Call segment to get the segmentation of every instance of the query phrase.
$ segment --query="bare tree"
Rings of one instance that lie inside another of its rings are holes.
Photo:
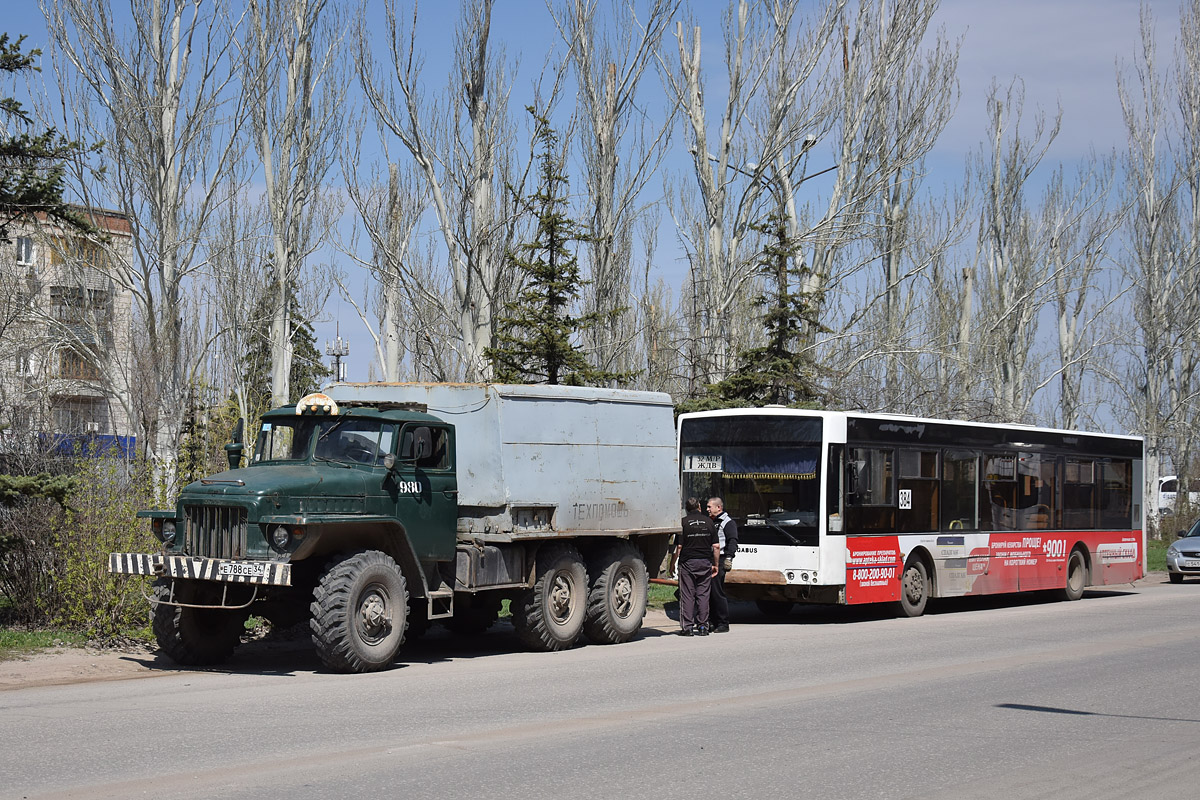
[[[264,301],[269,291],[266,266],[269,245],[263,235],[264,220],[260,208],[240,181],[231,180],[227,186],[228,195],[205,233],[208,270],[205,297],[210,307],[202,316],[210,326],[206,337],[215,344],[209,350],[208,372],[215,385],[228,390],[235,398],[240,418],[250,420],[263,411],[252,399],[258,393],[249,385],[246,364],[247,353],[263,343],[255,341],[270,325],[270,319],[254,319],[255,310],[269,306]]]
[[[1085,401],[1083,390],[1085,377],[1104,341],[1098,330],[1099,322],[1120,298],[1121,291],[1104,291],[1110,241],[1120,217],[1106,207],[1114,176],[1111,162],[1100,162],[1093,156],[1082,164],[1074,180],[1068,184],[1060,167],[1051,178],[1042,203],[1042,229],[1047,239],[1046,259],[1051,279],[1051,300],[1057,323],[1057,366],[1043,383],[1057,378],[1059,383],[1058,404],[1053,417],[1061,428],[1079,428],[1085,419],[1095,419],[1095,404]]]
[[[735,307],[745,300],[743,288],[753,277],[753,224],[761,220],[760,199],[773,183],[785,207],[789,205],[794,172],[827,124],[822,92],[811,87],[821,82],[823,58],[834,35],[843,4],[840,0],[829,3],[817,20],[807,27],[800,17],[798,0],[781,0],[752,6],[743,0],[728,10],[724,20],[726,87],[715,138],[706,105],[700,27],[693,26],[689,37],[677,22],[678,67],[663,69],[673,101],[680,107],[695,176],[697,198],[694,204],[685,197],[674,198],[673,211],[690,264],[693,370],[699,383],[712,383],[726,376],[744,339],[735,328]]]
[[[187,352],[184,325],[188,282],[200,264],[201,233],[219,199],[218,188],[237,150],[242,110],[231,87],[238,70],[234,46],[239,18],[220,2],[207,3],[200,0],[132,0],[128,35],[115,26],[109,0],[39,0],[47,21],[56,69],[63,94],[64,129],[81,131],[87,139],[105,139],[110,168],[105,184],[90,186],[94,202],[125,211],[132,229],[133,259],[111,265],[112,278],[133,293],[136,316],[145,327],[146,345],[138,350],[147,359],[150,400],[143,420],[145,448],[169,487],[173,481],[176,450],[196,354]],[[135,375],[125,374],[118,394],[131,404],[138,386]]]
[[[1039,311],[1046,298],[1043,290],[1050,279],[1044,252],[1046,239],[1026,200],[1027,185],[1060,129],[1061,110],[1048,128],[1044,114],[1035,114],[1030,135],[1021,131],[1024,97],[1022,84],[1015,80],[1003,94],[995,83],[988,95],[989,139],[973,161],[981,185],[980,212],[976,249],[979,316],[974,347],[985,370],[985,379],[995,398],[992,417],[1006,421],[1026,423],[1036,381],[1032,362]]]
[[[579,143],[587,185],[587,249],[591,280],[586,289],[586,312],[600,315],[603,322],[586,332],[587,346],[592,362],[603,371],[628,372],[634,370],[633,323],[636,311],[630,304],[633,253],[632,232],[636,221],[638,197],[661,163],[669,138],[670,117],[651,123],[635,104],[640,81],[657,54],[663,33],[681,0],[652,0],[644,22],[638,19],[633,3],[606,2],[607,20],[595,0],[562,0],[557,11],[552,7],[556,25],[569,51],[577,83],[577,115],[581,123]]]
[[[336,8],[324,0],[251,0],[248,7],[247,47],[250,57],[243,84],[251,112],[253,140],[262,163],[268,224],[271,234],[276,297],[270,329],[272,405],[282,405],[291,401],[289,381],[293,349],[289,300],[330,219],[336,216],[320,193],[322,181],[334,162],[334,139],[340,132],[345,98],[339,59],[341,33]]]
[[[1158,74],[1152,20],[1148,12],[1143,9],[1141,50],[1138,60],[1123,74],[1118,72],[1118,90],[1128,134],[1128,148],[1123,156],[1126,190],[1131,202],[1127,238],[1130,257],[1122,260],[1134,293],[1134,318],[1138,326],[1139,374],[1135,378],[1139,396],[1130,403],[1136,422],[1145,437],[1144,459],[1145,497],[1155,497],[1172,413],[1180,401],[1170,390],[1176,343],[1172,341],[1171,311],[1178,306],[1178,274],[1171,244],[1177,222],[1177,183],[1164,158],[1167,88]]]
[[[429,103],[421,79],[422,59],[418,51],[416,9],[408,31],[397,18],[396,0],[387,0],[385,21],[390,62],[387,75],[372,57],[366,18],[359,18],[358,76],[369,105],[381,127],[405,147],[421,175],[445,248],[452,293],[443,306],[446,317],[454,321],[458,336],[458,359],[467,380],[487,379],[492,371],[483,351],[493,343],[495,310],[508,298],[515,285],[505,261],[519,221],[513,204],[522,192],[523,178],[513,159],[515,135],[508,107],[509,78],[501,57],[493,53],[490,34],[493,0],[474,0],[466,4],[456,34],[453,69],[444,95]]]

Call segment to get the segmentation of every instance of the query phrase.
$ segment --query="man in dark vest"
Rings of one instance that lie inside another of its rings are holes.
[[[699,499],[692,497],[686,501],[687,514],[681,521],[682,531],[670,565],[670,572],[678,565],[680,600],[680,617],[681,629],[678,633],[684,636],[707,635],[709,628],[710,583],[718,571],[719,547],[717,530],[713,522],[701,512]]]

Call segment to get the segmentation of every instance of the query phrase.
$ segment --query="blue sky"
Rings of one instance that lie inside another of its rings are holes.
[[[954,185],[961,179],[965,155],[977,148],[986,128],[985,97],[993,78],[1003,86],[1017,76],[1025,83],[1027,117],[1038,106],[1051,115],[1058,104],[1064,109],[1061,135],[1048,155],[1048,162],[1073,162],[1093,147],[1102,154],[1122,144],[1124,136],[1114,77],[1117,61],[1132,61],[1139,45],[1139,3],[1132,0],[943,0],[938,20],[950,38],[963,37],[958,74],[962,94],[956,114],[930,160],[929,186]],[[558,39],[541,0],[499,0],[493,24],[493,42],[501,42],[510,58],[520,58],[521,70],[514,82],[512,107],[519,110],[528,100],[527,88]],[[431,91],[441,88],[447,73],[446,57],[452,45],[457,4],[428,2],[421,5],[421,42],[427,57],[425,77]],[[329,319],[319,320],[316,329],[322,344],[334,335],[335,318],[341,318],[341,333],[350,340],[349,376],[353,381],[366,379],[370,342],[350,306],[335,297],[328,304]],[[8,0],[3,27],[11,35],[28,34],[27,48],[45,45],[45,27],[35,0]],[[691,3],[703,27],[706,57],[719,60],[722,50],[719,27],[721,3]],[[1165,49],[1178,31],[1178,2],[1153,2],[1159,45]],[[675,246],[659,237],[664,273],[669,279],[683,272],[668,249]],[[657,92],[657,79],[651,77],[646,84]]]

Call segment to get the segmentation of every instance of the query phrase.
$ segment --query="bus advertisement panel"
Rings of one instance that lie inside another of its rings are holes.
[[[929,598],[1054,589],[1073,600],[1088,586],[1131,582],[1144,574],[1141,485],[1142,439],[1040,428],[866,414],[775,409],[737,409],[681,415],[679,425],[681,480],[684,496],[721,497],[740,530],[739,552],[725,582],[729,594],[775,609],[794,602],[870,603],[895,601],[906,615],[921,614]]]

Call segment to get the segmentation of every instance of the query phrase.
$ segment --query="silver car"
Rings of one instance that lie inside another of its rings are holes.
[[[1186,531],[1180,531],[1178,540],[1170,545],[1167,550],[1167,565],[1169,578],[1172,583],[1181,583],[1184,577],[1189,575],[1200,576],[1200,520],[1196,520]]]

